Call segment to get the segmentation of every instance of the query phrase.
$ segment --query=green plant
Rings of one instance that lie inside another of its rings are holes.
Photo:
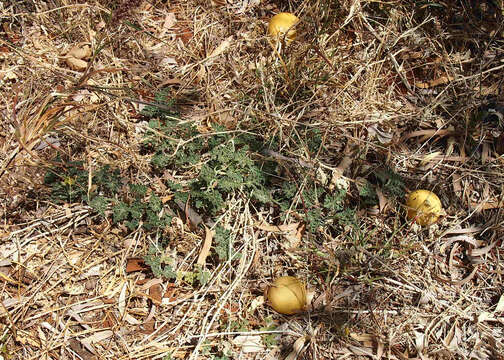
[[[226,261],[235,258],[239,258],[240,254],[234,251],[232,244],[231,232],[219,226],[216,226],[214,240],[216,244],[215,246],[215,250],[220,261]]]
[[[96,208],[102,215],[104,210],[107,196],[112,196],[116,194],[120,187],[119,170],[115,169],[111,169],[109,165],[105,165],[99,168],[93,175],[91,181],[92,186],[88,194],[89,173],[84,167],[82,161],[75,161],[63,162],[58,154],[53,162],[53,166],[47,170],[44,179],[45,185],[49,186],[51,191],[51,199],[56,202],[70,202],[83,201]]]
[[[155,228],[161,228],[167,225],[171,222],[171,217],[167,213],[163,211],[163,205],[161,199],[154,193],[147,194],[148,189],[146,185],[133,184],[129,184],[131,200],[129,201],[118,201],[114,200],[113,205],[113,218],[114,222],[124,222],[127,227],[132,230],[139,226],[140,222],[141,222],[144,228],[148,230]]]
[[[145,229],[149,230],[162,227],[170,223],[171,217],[165,212],[160,198],[148,189],[145,185],[137,184],[129,184],[129,192],[121,194],[121,186],[120,173],[118,169],[113,169],[108,165],[101,166],[93,175],[91,181],[92,185],[88,193],[89,172],[83,168],[83,162],[62,162],[59,156],[53,161],[54,166],[47,170],[44,181],[51,191],[51,199],[56,202],[83,202],[89,205],[101,215],[105,217],[105,212],[111,205],[114,223],[123,222],[131,231],[141,224]],[[117,200],[120,196],[124,200]]]
[[[276,334],[264,334],[263,333],[262,338],[265,344],[268,348],[275,346],[278,342]],[[271,316],[270,316],[265,319],[266,324],[267,325],[262,327],[258,330],[263,331],[271,331],[276,329],[277,327],[274,323],[274,322]]]
[[[171,258],[161,255],[159,249],[151,245],[148,254],[144,258],[146,264],[149,265],[152,271],[155,276],[160,278],[162,277],[170,279],[177,279],[177,274],[173,270],[172,266],[171,266],[173,262]]]
[[[87,194],[88,172],[83,167],[83,162],[73,161],[64,164],[58,157],[54,162],[54,167],[46,172],[43,182],[51,188],[51,199],[56,202],[67,202],[72,203],[78,201],[82,201],[87,199]]]
[[[381,184],[385,193],[397,198],[403,198],[405,195],[405,187],[404,182],[401,176],[397,174],[391,169],[389,167],[379,170],[374,173],[377,178]]]

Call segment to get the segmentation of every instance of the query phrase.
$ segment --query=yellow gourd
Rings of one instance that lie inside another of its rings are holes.
[[[267,290],[267,298],[273,309],[280,313],[288,315],[294,314],[303,311],[306,304],[306,291],[305,284],[297,278],[289,276],[284,276],[276,279],[272,285]]]
[[[442,205],[438,196],[432,192],[427,190],[417,190],[410,193],[407,199],[406,205],[407,207],[407,217],[411,220],[415,219],[418,224],[422,226],[431,225],[437,221],[442,211]]]
[[[293,14],[284,12],[273,16],[269,23],[268,28],[268,34],[276,41],[285,39],[285,43],[290,44],[296,37],[296,31],[294,27],[300,20]]]

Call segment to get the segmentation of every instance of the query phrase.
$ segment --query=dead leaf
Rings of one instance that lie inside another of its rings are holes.
[[[455,173],[454,172],[452,179],[452,181],[454,193],[460,196],[462,192],[461,177],[459,174]]]
[[[474,202],[471,202],[471,206],[474,208],[478,208],[480,210],[487,210],[491,209],[500,208],[504,207],[504,201],[500,201],[502,202],[484,202],[479,204]]]
[[[168,79],[164,81],[160,84],[159,84],[158,88],[160,89],[168,85],[181,85],[182,83],[182,81],[180,79],[176,78],[171,78],[173,79]]]
[[[242,348],[243,353],[254,353],[262,351],[264,347],[261,336],[257,335],[258,336],[246,335],[241,335],[236,337],[232,340],[233,344]]]
[[[174,27],[173,26],[178,22],[174,13],[169,13],[165,16],[165,20],[163,24],[163,30],[161,34],[162,35],[164,35],[166,31],[167,30]]]
[[[477,322],[480,323],[486,321],[498,321],[498,319],[493,316],[490,312],[485,312],[487,311],[483,312],[478,315]]]
[[[137,271],[144,271],[150,269],[150,268],[147,264],[146,266],[144,259],[137,257],[133,258],[131,258],[127,259],[126,272],[127,273],[129,273]]]
[[[433,152],[424,156],[422,160],[420,162],[420,166],[425,166],[432,161],[442,154],[440,151],[435,151],[437,152]]]
[[[90,44],[85,42],[81,42],[72,47],[68,53],[67,52],[67,56],[72,57],[76,59],[86,59],[90,57],[92,53],[91,50]]]
[[[487,254],[497,243],[501,239],[498,239],[496,240],[487,246],[480,248],[470,249],[467,253],[471,256],[481,256]]]
[[[118,309],[121,316],[123,318],[126,312],[126,296],[127,286],[127,282],[124,282],[124,283],[121,290],[118,301]]]
[[[429,88],[445,84],[455,79],[453,78],[455,77],[448,75],[443,75],[437,79],[425,82],[416,82],[415,85],[417,87],[423,89]]]
[[[161,305],[162,301],[162,288],[160,284],[155,284],[149,288],[149,294],[150,298],[156,306],[157,305]]]
[[[193,35],[193,33],[191,29],[187,27],[182,27],[178,33],[177,31],[177,38],[180,38],[185,46],[187,43],[192,39]]]
[[[211,53],[207,58],[207,60],[210,59],[217,57],[227,50],[226,49],[230,46],[230,45],[234,36],[231,35],[219,44]]]
[[[84,345],[91,345],[91,344],[100,342],[109,338],[114,334],[111,330],[103,330],[105,331],[100,331],[95,333],[92,335],[85,338],[80,341]]]
[[[384,213],[384,211],[388,203],[388,201],[386,197],[384,195],[380,188],[377,187],[376,189],[376,193],[379,201],[379,211],[380,213]]]
[[[501,295],[495,310],[493,311],[496,312],[504,312],[504,294],[502,295]]]
[[[261,222],[261,223],[255,225],[258,229],[271,232],[291,232],[297,230],[298,227],[300,223],[299,222],[287,224],[277,225],[270,225],[265,222]]]
[[[294,249],[298,247],[301,242],[304,232],[306,227],[304,223],[302,223],[298,226],[296,230],[291,231],[284,235],[284,238],[287,240],[288,244],[287,244],[289,249]]]
[[[427,129],[423,130],[420,130],[411,132],[406,134],[402,136],[399,142],[402,142],[413,137],[420,137],[420,136],[429,138],[430,137],[443,137],[447,135],[450,135],[455,133],[454,129],[447,129],[443,130],[435,129]]]
[[[252,314],[254,310],[261,306],[265,303],[265,299],[264,296],[259,296],[252,300],[248,310]]]
[[[293,349],[285,359],[286,360],[296,360],[301,353],[302,353],[305,343],[309,338],[308,336],[302,336],[295,341],[293,345]]]
[[[374,336],[370,334],[362,333],[364,334],[350,333],[350,337],[360,342],[369,342],[374,340]]]
[[[210,253],[214,232],[211,230],[206,226],[205,227],[205,239],[201,250],[197,260],[197,264],[203,266],[205,265],[206,259]]]
[[[88,64],[86,61],[72,57],[67,57],[65,60],[67,64],[72,70],[79,71],[83,71],[87,69]]]
[[[69,345],[71,349],[79,355],[82,359],[87,360],[91,360],[93,356],[93,353],[85,348],[86,347],[82,346],[80,342],[79,342],[75,339],[71,338],[70,340],[69,338]]]
[[[364,347],[360,347],[349,345],[348,348],[354,355],[361,355],[373,357],[373,354],[372,349]]]

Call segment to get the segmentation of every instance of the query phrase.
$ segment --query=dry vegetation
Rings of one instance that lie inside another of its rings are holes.
[[[132,1],[25,0],[0,3],[0,147],[0,217],[0,358],[7,359],[504,359],[503,237],[504,233],[504,26],[502,1],[228,0]],[[308,312],[292,316],[280,316],[264,303],[263,291],[273,277],[294,274],[308,283],[313,298]],[[435,225],[423,228],[404,219],[404,194],[425,187],[440,196],[446,213]],[[296,42],[275,52],[265,36],[268,18],[281,11],[295,12],[301,19]]]

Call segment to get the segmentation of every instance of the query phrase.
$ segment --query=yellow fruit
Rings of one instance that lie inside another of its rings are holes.
[[[277,278],[267,291],[267,296],[269,303],[273,309],[280,313],[289,315],[297,313],[303,310],[306,304],[306,289],[303,282],[294,277],[287,276]]]
[[[407,216],[409,220],[415,219],[418,224],[422,226],[434,224],[438,219],[442,210],[442,205],[440,200],[437,195],[430,191],[426,190],[416,190],[409,194],[406,204],[407,208]]]
[[[280,39],[283,40],[285,37],[285,43],[290,44],[296,37],[296,31],[294,27],[299,21],[299,20],[294,14],[290,13],[280,13],[274,16],[273,16],[269,23],[268,28],[268,35],[277,41]]]

